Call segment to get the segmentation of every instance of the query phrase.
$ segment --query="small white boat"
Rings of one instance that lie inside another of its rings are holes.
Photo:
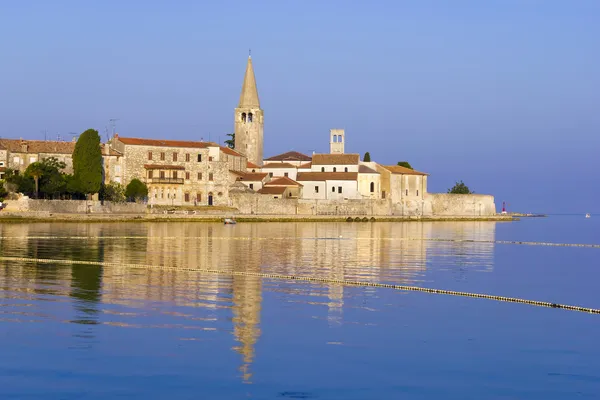
[[[224,224],[236,224],[236,222],[234,218],[225,218],[224,220]]]
[[[585,218],[591,218],[591,216],[588,212],[585,216]]]

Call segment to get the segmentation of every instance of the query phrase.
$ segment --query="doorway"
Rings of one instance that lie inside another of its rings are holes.
[[[213,194],[211,193],[209,193],[208,198],[208,205],[211,206],[213,205]]]

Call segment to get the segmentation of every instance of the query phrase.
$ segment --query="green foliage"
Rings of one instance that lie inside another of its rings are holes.
[[[126,188],[125,193],[126,198],[130,201],[134,201],[138,202],[148,197],[148,189],[146,185],[138,179],[133,178],[129,183]]]
[[[121,203],[126,201],[125,189],[120,183],[112,182],[106,185],[102,185],[99,195],[100,199],[104,201],[108,201],[112,202]]]
[[[5,182],[4,180],[0,180],[0,201],[2,201],[7,197],[8,193],[7,189],[5,187]]]
[[[29,194],[30,190],[30,183],[25,182],[28,179],[34,181],[34,193],[37,199],[41,193],[43,198],[53,198],[66,190],[63,178],[60,171],[65,168],[66,164],[53,157],[50,157],[38,162],[31,163],[27,168],[19,185],[19,191]]]
[[[231,137],[223,142],[230,148],[233,149],[235,148],[235,133],[225,135]]]
[[[450,189],[448,189],[447,193],[452,194],[473,194],[474,192],[469,189],[462,181],[456,182],[456,184]]]
[[[363,161],[366,162],[370,162],[371,160],[370,154],[371,153],[367,152],[364,154]]]
[[[400,161],[396,164],[399,166],[405,167],[410,169],[414,169],[413,168],[410,164],[409,162],[405,161]]]
[[[102,156],[100,142],[100,137],[97,131],[92,129],[88,129],[79,136],[73,154],[73,160],[74,176],[80,192],[86,194],[93,194],[99,192],[102,182],[102,177],[103,173],[102,166]]]

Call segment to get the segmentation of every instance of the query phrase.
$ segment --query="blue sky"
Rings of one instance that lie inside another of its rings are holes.
[[[460,179],[477,192],[495,194],[498,208],[504,199],[515,211],[600,212],[600,156],[600,2],[596,0],[550,1],[517,0],[461,1],[220,1],[22,1],[0,2],[0,137],[41,139],[45,128],[54,139],[59,132],[63,138],[91,127],[103,132],[110,118],[118,118],[117,131],[124,136],[223,141],[233,128],[233,110],[238,101],[247,55],[251,47],[262,107],[265,111],[265,155],[272,155],[292,149],[308,153],[328,151],[329,128],[346,128],[347,152],[370,152],[373,159],[385,164],[407,159],[416,168],[430,173],[429,191],[444,191]]]

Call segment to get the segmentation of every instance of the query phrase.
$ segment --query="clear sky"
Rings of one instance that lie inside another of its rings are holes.
[[[346,152],[370,153],[374,160],[385,164],[407,159],[415,168],[430,173],[429,191],[444,191],[460,179],[477,192],[494,194],[499,209],[504,199],[515,212],[600,212],[600,0],[351,1],[149,1],[122,0],[86,1],[0,1],[0,137],[42,139],[46,128],[50,137],[72,138],[68,133],[94,128],[103,133],[111,118],[117,118],[117,130],[122,136],[221,141],[233,130],[233,109],[237,105],[249,47],[252,53],[262,108],[265,112],[265,156],[291,150],[328,152],[329,128],[346,128]]]

